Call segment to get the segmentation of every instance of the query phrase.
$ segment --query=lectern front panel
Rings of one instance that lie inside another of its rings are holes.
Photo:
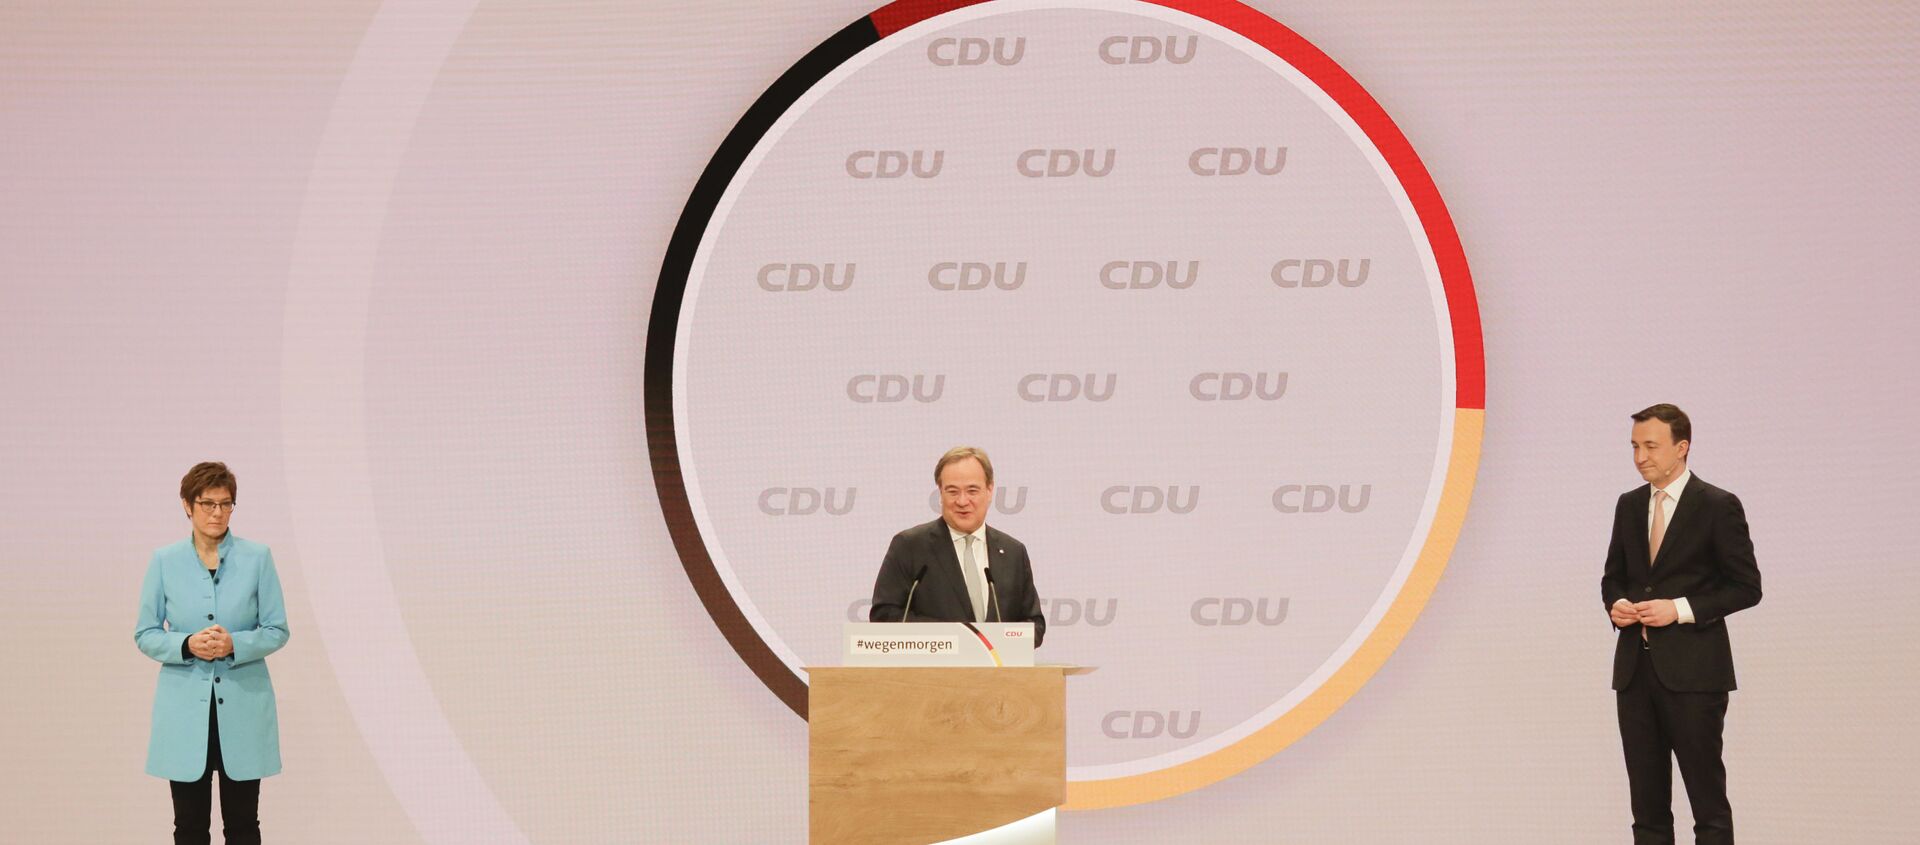
[[[816,667],[810,669],[810,842],[840,845],[900,845],[939,842],[998,827],[1061,805],[1065,799],[1065,676],[1059,667],[999,668],[900,668]]]

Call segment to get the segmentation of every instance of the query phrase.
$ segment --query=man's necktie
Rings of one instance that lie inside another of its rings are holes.
[[[1665,509],[1664,505],[1667,495],[1663,490],[1656,489],[1654,493],[1652,523],[1649,536],[1649,567],[1657,556],[1666,528]],[[1643,641],[1647,640],[1649,635],[1646,627],[1642,625],[1641,634]]]
[[[1649,555],[1650,565],[1657,557],[1666,529],[1665,504],[1667,497],[1666,491],[1655,489],[1653,500],[1654,504],[1649,543]]]
[[[975,564],[972,552],[974,538],[972,534],[963,535],[963,550],[960,556],[960,562],[973,608],[975,621],[984,621],[986,617],[986,593],[980,572]]]

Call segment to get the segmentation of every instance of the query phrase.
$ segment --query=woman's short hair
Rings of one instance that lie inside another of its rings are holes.
[[[990,459],[985,451],[976,447],[960,446],[948,450],[940,459],[936,465],[933,477],[937,487],[940,483],[940,475],[946,466],[968,458],[976,459],[983,469],[987,487],[992,487],[994,472]]]
[[[193,502],[206,490],[218,488],[226,489],[237,502],[237,482],[234,475],[223,462],[200,462],[193,466],[181,480],[180,495],[184,501]]]

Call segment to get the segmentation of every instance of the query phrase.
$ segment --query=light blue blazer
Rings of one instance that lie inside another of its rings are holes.
[[[282,592],[269,547],[234,536],[230,530],[218,546],[220,576],[217,583],[201,562],[190,538],[154,551],[142,586],[135,640],[141,651],[161,664],[154,699],[146,773],[174,781],[195,782],[207,772],[209,707],[217,707],[221,749],[227,777],[236,780],[254,780],[281,772],[275,695],[264,658],[282,647],[290,637]],[[181,656],[188,636],[217,622],[232,634],[233,654],[213,661]]]

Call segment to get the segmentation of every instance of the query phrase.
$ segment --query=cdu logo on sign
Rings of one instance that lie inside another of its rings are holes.
[[[847,384],[847,397],[857,403],[898,403],[911,399],[924,404],[939,401],[944,389],[944,374],[936,374],[930,377],[924,374],[860,374],[852,377]]]
[[[1197,507],[1200,491],[1199,485],[1189,485],[1184,488],[1177,485],[1163,487],[1118,485],[1106,488],[1100,495],[1100,505],[1108,514],[1150,514],[1164,511],[1173,514],[1189,514]],[[1180,500],[1184,494],[1185,502]]]
[[[1238,597],[1205,597],[1195,601],[1190,610],[1190,620],[1202,627],[1243,626],[1256,623],[1265,626],[1278,626],[1285,621],[1290,602],[1289,598],[1283,597],[1271,600],[1263,596],[1257,600]]]
[[[929,44],[927,52],[928,60],[932,65],[944,67],[961,66],[981,66],[989,61],[1002,66],[1011,66],[1019,63],[1024,54],[1026,37],[1015,37],[1009,47],[1008,38],[998,37],[991,39],[976,37],[942,37],[933,39]]]
[[[1278,487],[1272,495],[1272,504],[1276,511],[1289,514],[1298,513],[1316,514],[1330,512],[1337,505],[1341,511],[1348,513],[1359,513],[1366,509],[1370,501],[1372,484],[1340,484],[1337,490],[1331,485],[1310,484],[1289,484]]]
[[[1107,713],[1100,723],[1102,733],[1112,739],[1148,739],[1164,735],[1175,738],[1192,738],[1197,731],[1200,718],[1200,711],[1158,711],[1144,710],[1138,711],[1118,710]],[[1187,719],[1184,727],[1180,724],[1183,716]]]
[[[922,179],[932,179],[940,174],[944,160],[944,150],[859,150],[850,154],[845,163],[846,174],[856,179],[891,179],[911,176]]]
[[[1148,64],[1164,61],[1171,64],[1184,64],[1191,61],[1197,52],[1198,35],[1185,37],[1185,46],[1181,47],[1181,39],[1177,36],[1111,36],[1101,41],[1097,49],[1100,59],[1109,65]]]
[[[1352,288],[1365,284],[1370,271],[1370,259],[1362,258],[1355,266],[1352,259],[1329,260],[1325,259],[1285,259],[1274,263],[1271,272],[1271,278],[1276,285],[1282,288],[1317,288],[1326,287],[1337,279],[1342,286]]]
[[[1195,150],[1189,155],[1188,164],[1189,170],[1197,176],[1211,176],[1278,175],[1286,166],[1288,147],[1281,146],[1272,148],[1270,157],[1268,148],[1263,147],[1252,150],[1236,147],[1203,147]]]
[[[857,493],[857,487],[850,487],[840,490],[830,487],[824,489],[809,487],[769,487],[762,491],[758,498],[758,507],[762,513],[772,516],[805,516],[820,513],[835,516],[842,516],[852,511]]]
[[[1113,290],[1135,290],[1157,288],[1163,283],[1170,289],[1187,289],[1193,287],[1197,280],[1200,262],[1196,260],[1184,262],[1176,261],[1161,262],[1116,260],[1105,263],[1099,273],[1100,283],[1103,287]]]
[[[1089,177],[1104,177],[1113,170],[1116,152],[1115,148],[1077,150],[1073,149],[1036,149],[1023,150],[1016,159],[1016,170],[1023,176],[1031,178],[1056,178],[1083,175]]]
[[[1084,622],[1093,627],[1104,627],[1112,623],[1117,614],[1118,598],[1108,598],[1104,600],[1104,610],[1099,599],[1044,598],[1040,602],[1042,610],[1050,628],[1075,625]]]
[[[835,262],[822,265],[806,263],[771,263],[762,266],[758,273],[757,280],[760,288],[770,292],[801,292],[818,289],[833,291],[845,291],[853,284],[856,268],[855,263],[849,262],[837,268]]]
[[[1112,398],[1117,380],[1115,373],[1079,375],[1068,373],[1032,373],[1024,376],[1017,382],[1016,389],[1019,398],[1027,402],[1066,402],[1080,400],[1095,402],[1103,402]]]
[[[1289,378],[1286,372],[1252,374],[1241,372],[1222,372],[1200,372],[1189,381],[1190,396],[1199,401],[1235,401],[1252,399],[1271,401],[1281,398],[1286,392]]]
[[[927,276],[930,287],[944,291],[960,291],[983,290],[990,286],[1003,290],[1016,290],[1024,283],[1027,269],[1027,261],[1012,262],[1012,273],[1009,275],[1009,262],[996,262],[962,261],[958,262],[940,262],[931,267]]]

